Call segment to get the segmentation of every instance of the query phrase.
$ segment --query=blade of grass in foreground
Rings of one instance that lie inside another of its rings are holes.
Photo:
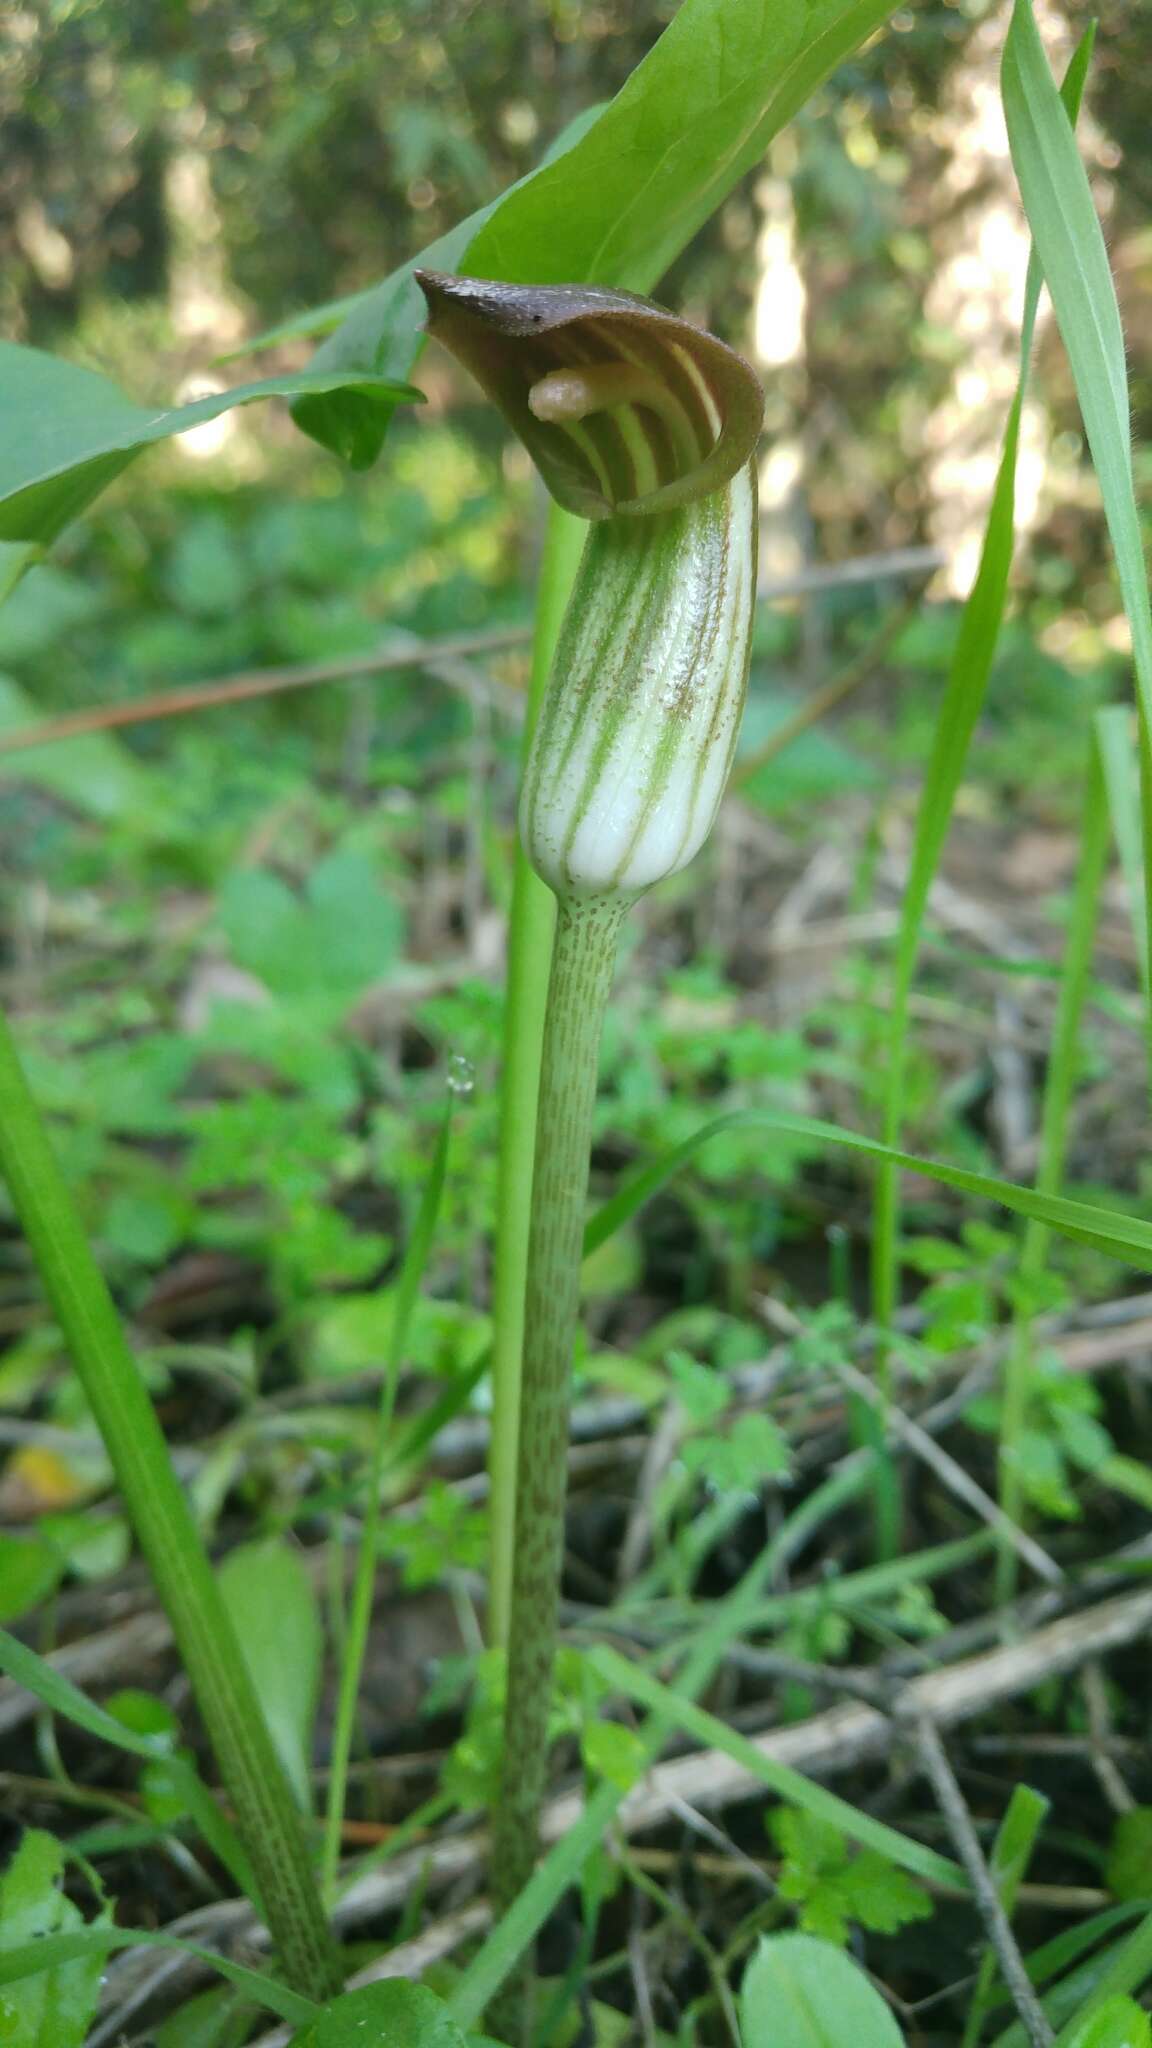
[[[1129,397],[1123,331],[1103,235],[1068,117],[1052,78],[1029,0],[1016,0],[1003,58],[1001,86],[1013,162],[1029,224],[1071,368],[1106,515],[1124,607],[1130,627],[1140,725],[1142,831],[1145,872],[1152,868],[1152,610],[1133,475]],[[1152,917],[1152,890],[1146,889],[1145,917]],[[1152,1054],[1152,1016],[1148,1017],[1149,1043]]]
[[[1055,2048],[1074,2048],[1083,2041],[1084,2024],[1115,2001],[1136,1992],[1152,1973],[1152,1914],[1144,1914],[1131,1934],[1122,1940],[1114,1940],[1047,1986],[1042,2004],[1050,2024],[1058,2029]],[[1029,1975],[1038,1983],[1051,1973],[1055,1953],[1062,1949],[1065,1958],[1082,1954],[1099,1940],[1101,1934],[1119,1927],[1139,1907],[1115,1907],[1094,1916],[1053,1943],[1049,1943],[1028,1958]],[[1028,2039],[1018,2019],[994,2037],[990,2048],[1028,2048]],[[1104,2040],[1139,2046],[1139,2036],[1123,2029],[1103,2035]]]
[[[1063,1181],[1082,1016],[1088,991],[1101,892],[1108,855],[1108,809],[1098,747],[1093,736],[1088,762],[1075,889],[1069,915],[1063,969],[1044,1085],[1037,1187],[1041,1194],[1056,1195]],[[1005,1369],[998,1453],[1000,1506],[1011,1522],[1019,1524],[1024,1505],[1022,1456],[1028,1423],[1033,1361],[1030,1306],[1037,1298],[1047,1260],[1051,1235],[1050,1225],[1037,1215],[1026,1222],[1017,1272],[1017,1306]],[[996,1585],[1001,1603],[1015,1596],[1018,1553],[1006,1542],[1000,1544]]]
[[[6,1020],[0,1014],[0,1168],[111,1461],[134,1532],[149,1565],[200,1708],[260,1891],[261,1903],[295,1989],[322,1998],[340,1981],[335,1947],[324,1918],[303,1825],[188,1501],[177,1479],[153,1405],[28,1086]]]
[[[249,1898],[256,1901],[259,1889],[237,1832],[192,1765],[172,1752],[172,1745],[165,1740],[138,1735],[97,1705],[34,1650],[0,1627],[0,1671],[41,1700],[52,1711],[113,1746],[152,1762],[162,1758],[186,1805],[187,1813],[241,1890]]]
[[[1003,619],[1014,546],[1015,484],[1020,432],[1041,283],[1041,269],[1035,250],[1029,258],[1022,322],[1018,384],[1005,427],[1001,456],[975,581],[963,610],[958,638],[936,724],[918,812],[896,946],[891,1004],[884,1043],[883,1139],[888,1146],[897,1147],[904,1120],[910,1000],[930,891],[936,874],[976,724],[980,716]],[[890,1331],[898,1303],[899,1172],[895,1164],[882,1164],[875,1180],[872,1247],[872,1308],[880,1332]],[[1063,96],[1070,120],[1078,113],[1095,35],[1090,28],[1078,45],[1063,86]],[[877,1499],[881,1551],[892,1555],[897,1543],[898,1504],[890,1482]],[[883,1343],[877,1356],[877,1380],[883,1390],[890,1389],[890,1361]]]

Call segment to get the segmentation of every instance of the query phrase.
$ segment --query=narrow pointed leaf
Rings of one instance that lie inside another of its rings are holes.
[[[113,1952],[143,1947],[171,1951],[193,1958],[222,1975],[248,1998],[297,2027],[311,2020],[318,2009],[314,2003],[267,1976],[197,1944],[150,1930],[116,1928],[105,1923],[90,1923],[67,1932],[44,1935],[9,1949],[0,1948],[0,1987],[17,1984],[80,1959],[104,1957]]]
[[[603,1645],[588,1653],[590,1663],[608,1685],[685,1733],[703,1748],[725,1754],[788,1803],[833,1826],[851,1840],[883,1856],[897,1866],[941,1884],[967,1889],[966,1875],[958,1865],[860,1810],[793,1768],[765,1755],[756,1743],[616,1651]]]
[[[898,1150],[866,1136],[814,1119],[752,1108],[719,1117],[635,1173],[590,1220],[585,1233],[585,1257],[598,1248],[714,1136],[728,1129],[759,1125],[789,1136],[847,1149],[881,1163],[912,1172],[974,1196],[994,1201],[1012,1212],[1044,1223],[1057,1233],[1145,1270],[1152,1270],[1152,1223],[1131,1215],[1019,1185]]]
[[[167,1738],[140,1734],[93,1702],[68,1679],[35,1651],[4,1630],[0,1628],[0,1672],[41,1700],[47,1707],[98,1739],[145,1760],[154,1761],[167,1755],[172,1747]]]

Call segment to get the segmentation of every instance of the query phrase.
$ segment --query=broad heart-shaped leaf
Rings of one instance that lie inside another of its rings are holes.
[[[7,1985],[0,1999],[0,2038],[8,2048],[82,2048],[98,1999],[105,1954],[98,1951]],[[65,1853],[53,1836],[41,1831],[26,1832],[0,1882],[0,1952],[16,1949],[26,1944],[83,1925],[82,1915],[60,1889]]]
[[[648,293],[708,217],[820,83],[894,10],[889,0],[719,0],[683,0],[668,28],[623,88],[575,144],[511,189],[484,218],[466,221],[364,297],[316,354],[316,369],[341,369],[350,383],[358,370],[407,378],[420,345],[423,310],[412,269],[467,270],[472,276],[522,283],[594,283]],[[351,389],[300,402],[293,411],[300,426],[357,466],[367,466],[379,452],[385,422]]]
[[[281,1541],[267,1538],[233,1550],[220,1568],[219,1583],[265,1714],[270,1733],[303,1809],[310,1803],[309,1769],[312,1734],[320,1681],[323,1641],[317,1599],[309,1576],[297,1552]]]
[[[740,2002],[742,2048],[845,2048],[903,2048],[901,2033],[887,2005],[862,1971],[838,1947],[804,1934],[788,1933],[764,1938],[743,1979]]]
[[[402,1980],[389,1980],[361,1987],[337,1998],[316,2021],[295,2037],[292,2048],[466,2048],[466,2039],[440,2000],[429,1990]]]
[[[47,544],[148,446],[216,418],[236,407],[269,397],[325,392],[350,381],[348,371],[332,366],[244,385],[171,408],[148,408],[135,403],[102,375],[34,349],[0,342],[0,543]],[[356,377],[359,404],[370,412],[421,396],[409,387],[370,371]]]

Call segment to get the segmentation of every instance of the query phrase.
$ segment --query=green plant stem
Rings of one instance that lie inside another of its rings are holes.
[[[392,1322],[384,1366],[374,1443],[343,1652],[333,1740],[322,1862],[322,1892],[327,1904],[332,1905],[336,1890],[349,1767],[361,1676],[371,1621],[384,1485],[400,1367],[412,1315],[435,1232],[446,1175],[453,1114],[449,1106],[442,1119],[431,1164],[396,1287]]]
[[[515,1534],[517,1454],[525,1297],[541,1051],[556,900],[534,872],[517,843],[509,926],[493,1280],[492,1425],[489,1456],[491,1539],[488,1639],[503,1646],[508,1640]],[[586,523],[551,505],[538,590],[532,665],[522,759],[526,763],[559,632],[587,530]]]
[[[0,1016],[0,1166],[110,1458],[126,1509],[151,1570],[195,1694],[260,1889],[260,1905],[294,1988],[313,1999],[327,1997],[339,1982],[336,1952],[325,1921],[300,1814],[268,1732],[261,1706],[187,1500],[176,1479],[157,1417],[28,1087],[6,1021]]]
[[[524,1358],[517,1471],[517,1508],[501,1785],[493,1820],[493,1891],[498,1912],[511,1903],[532,1873],[546,1769],[566,1486],[570,1370],[577,1323],[591,1132],[603,1015],[613,976],[618,936],[628,902],[614,897],[561,904],[558,914],[544,1029],[525,1311]]]
[[[1089,985],[1100,898],[1109,852],[1109,812],[1100,750],[1093,738],[1087,772],[1076,880],[1068,923],[1068,933],[1044,1091],[1036,1188],[1042,1195],[1059,1193],[1063,1179],[1081,1023]],[[1038,1218],[1029,1218],[1024,1229],[1018,1271],[1021,1302],[1017,1310],[1005,1370],[998,1453],[1000,1506],[1012,1523],[1019,1523],[1023,1512],[1022,1451],[1030,1404],[1033,1361],[1030,1302],[1043,1276],[1051,1235],[1050,1225]],[[1001,1541],[997,1566],[997,1598],[1002,1604],[1015,1597],[1018,1554],[1009,1542]]]

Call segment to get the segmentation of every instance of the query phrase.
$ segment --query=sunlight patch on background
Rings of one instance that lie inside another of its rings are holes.
[[[977,569],[988,506],[994,486],[1004,422],[1013,399],[1018,371],[1019,328],[1030,239],[1013,177],[999,89],[1003,23],[991,17],[976,28],[928,130],[943,152],[939,214],[949,225],[924,305],[926,322],[954,357],[950,381],[924,428],[930,498],[930,535],[948,558],[935,586],[941,595],[966,597]],[[1016,521],[1019,532],[1028,532],[1040,514],[1048,450],[1048,422],[1042,405],[1027,404],[1021,424],[1016,487]],[[1035,9],[1046,40],[1052,39],[1058,69],[1068,55],[1068,30],[1045,0]],[[1041,324],[1050,317],[1046,299],[1041,305]]]
[[[787,175],[761,178],[754,192],[762,223],[756,241],[757,284],[753,312],[753,353],[758,366],[767,374],[766,452],[759,469],[760,537],[760,577],[780,581],[805,567],[808,523],[801,500],[804,463],[800,409],[806,378],[806,336],[807,292],[801,263],[792,185]]]

